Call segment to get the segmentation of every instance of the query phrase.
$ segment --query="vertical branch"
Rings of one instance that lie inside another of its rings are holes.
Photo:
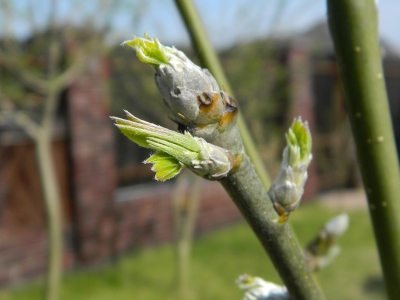
[[[399,186],[400,180],[398,158],[397,158],[383,74],[377,28],[377,9],[373,0],[354,0],[350,1],[340,0],[328,0],[328,7],[329,23],[334,42],[350,120],[357,150],[358,159],[369,204],[369,208],[379,252],[388,295],[390,299],[400,299],[400,215]]]
[[[49,243],[49,250],[48,265],[46,299],[49,300],[54,300],[58,299],[60,280],[62,269],[62,259],[63,243],[61,207],[60,206],[61,199],[56,178],[51,147],[51,138],[47,135],[40,134],[36,142],[36,154],[44,199],[46,208]]]
[[[192,180],[190,184],[190,190],[188,202],[187,223],[184,229],[183,235],[189,243],[189,248],[190,248],[194,233],[195,226],[200,200],[201,191],[200,191],[202,180],[199,176],[192,176]]]
[[[52,144],[52,122],[54,116],[52,112],[57,102],[58,95],[51,87],[45,102],[45,112],[42,119],[42,123],[40,127],[39,137],[36,141],[37,147],[36,151],[38,152],[37,156],[40,172],[46,210],[48,231],[49,231],[49,251],[47,291],[47,300],[57,299],[62,270],[62,257],[63,243],[62,238],[63,234],[62,227],[62,217],[60,204],[61,200],[60,192],[58,187],[58,183],[55,177],[55,166],[51,152]]]
[[[221,86],[225,88],[232,97],[234,97],[233,91],[230,87],[220,63],[215,52],[212,47],[207,37],[200,18],[192,0],[174,0],[177,6],[189,32],[194,47],[197,51],[201,64],[211,72],[219,84]],[[239,130],[242,138],[243,144],[246,150],[265,189],[269,188],[271,182],[262,160],[251,137],[251,135],[242,117],[239,115],[238,124]]]
[[[42,119],[42,123],[38,132],[38,136],[35,140],[36,148],[36,155],[39,168],[46,211],[49,241],[48,274],[47,272],[46,300],[54,300],[58,299],[62,268],[63,236],[61,204],[61,197],[58,184],[56,177],[55,166],[52,154],[52,123],[54,115],[53,111],[56,106],[59,95],[53,88],[50,88],[45,103],[45,112]]]
[[[35,4],[33,0],[31,0],[26,3],[26,9],[25,13],[27,21],[29,24],[32,32],[32,36],[36,36],[39,32],[39,27],[35,18],[35,12],[34,8],[36,4]]]
[[[49,91],[45,103],[44,111],[42,119],[42,126],[44,130],[51,130],[51,124],[53,120],[55,110],[58,102],[60,91],[57,90],[57,86],[55,83],[60,61],[61,53],[61,45],[56,33],[56,26],[55,22],[56,18],[56,0],[51,0],[51,8],[49,17],[50,35],[50,41],[48,51],[48,60],[47,71]]]
[[[59,102],[61,92],[61,88],[65,86],[59,84],[54,70],[51,70],[56,68],[54,65],[59,63],[55,60],[50,68],[49,66],[48,93],[46,96],[46,99],[44,103],[44,108],[41,125],[43,130],[47,131],[47,134],[51,134],[52,124],[57,106]],[[54,56],[58,56],[60,50],[58,44],[52,44],[50,48],[50,56],[49,60],[54,60]]]
[[[190,254],[198,208],[200,200],[200,194],[201,178],[190,174],[191,182],[189,183],[186,175],[182,174],[178,177],[173,198],[173,212],[175,232],[176,260],[177,258],[177,283],[179,292],[183,295],[187,295],[189,291],[189,286],[188,281],[190,274]],[[186,195],[186,190],[187,186],[190,186],[190,192],[188,198]]]
[[[1,4],[1,10],[2,8],[1,16],[3,17],[1,29],[1,33],[3,36],[5,40],[5,44],[8,46],[11,41],[12,33],[13,21],[12,21],[14,16],[13,9],[13,5],[12,1],[8,0],[4,0]]]
[[[59,298],[59,293],[62,270],[63,238],[62,218],[61,207],[61,195],[56,177],[55,166],[52,154],[52,125],[54,121],[55,112],[58,102],[59,104],[60,91],[55,83],[60,62],[61,52],[60,42],[57,37],[55,19],[56,21],[56,0],[52,0],[49,18],[50,32],[50,39],[47,70],[48,82],[48,91],[44,105],[44,109],[38,138],[36,142],[37,149],[36,149],[46,209],[49,238],[49,257],[48,264],[46,300],[55,300]]]

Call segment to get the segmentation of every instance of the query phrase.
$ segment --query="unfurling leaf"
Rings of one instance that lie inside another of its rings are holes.
[[[144,38],[134,37],[130,40],[123,42],[123,45],[127,45],[135,49],[137,55],[140,61],[151,65],[156,66],[163,64],[168,64],[169,60],[166,53],[171,52],[170,48],[164,46],[155,38],[151,39],[147,33],[145,33]]]
[[[311,153],[311,148],[312,144],[311,140],[311,136],[307,122],[302,122],[300,117],[294,120],[291,126],[288,131],[287,136],[287,143],[288,147],[291,147],[296,149],[299,156],[297,159],[300,160],[308,160]],[[291,157],[293,154],[289,152],[289,164],[297,162],[292,162],[293,159]]]
[[[152,169],[156,174],[155,179],[159,181],[164,181],[172,178],[179,174],[183,167],[179,162],[179,161],[170,155],[166,153],[159,151],[149,157],[144,163],[153,163]]]

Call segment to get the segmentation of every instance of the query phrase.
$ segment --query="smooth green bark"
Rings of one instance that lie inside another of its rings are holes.
[[[356,145],[359,164],[369,204],[369,208],[377,243],[387,291],[389,299],[400,299],[400,200],[399,196],[400,179],[398,163],[383,74],[377,24],[377,10],[373,0],[328,0],[329,25],[334,41],[341,79],[343,84],[348,112]]]
[[[208,69],[217,81],[219,85],[225,89],[229,95],[235,98],[232,90],[227,79],[217,56],[208,39],[195,6],[192,0],[174,0],[184,21],[191,38],[193,46],[195,48],[202,66]],[[261,181],[267,191],[271,183],[269,175],[259,154],[249,131],[241,115],[239,115],[238,124],[239,129],[245,149],[250,158]]]

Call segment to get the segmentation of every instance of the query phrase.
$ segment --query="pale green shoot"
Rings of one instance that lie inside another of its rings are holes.
[[[154,66],[158,66],[162,64],[168,64],[169,60],[166,54],[171,51],[171,49],[162,45],[156,38],[150,38],[146,31],[143,38],[134,37],[130,40],[123,42],[123,45],[127,45],[131,47],[135,50],[139,60],[143,62]]]
[[[307,179],[307,168],[312,158],[311,151],[312,142],[311,141],[311,136],[307,122],[302,122],[301,118],[296,118],[289,129],[286,136],[287,146],[284,150],[283,155],[283,160],[280,171],[272,184],[268,193],[269,196],[274,205],[274,207],[280,216],[279,223],[283,223],[286,221],[290,211],[294,210],[299,204],[304,190],[304,186]]]
[[[312,145],[311,136],[307,122],[303,123],[300,117],[294,120],[286,135],[287,145],[289,148],[289,165],[293,165],[304,159],[308,160],[311,153],[311,149]]]
[[[188,165],[194,160],[199,158],[199,154],[201,150],[194,138],[189,134],[181,134],[145,121],[140,119],[125,111],[127,115],[128,120],[112,117],[120,131],[131,140],[140,146],[158,151],[151,156],[144,162],[153,164],[152,170],[156,173],[155,179],[162,181],[175,177],[181,170],[184,165]]]
[[[123,119],[111,116],[119,130],[131,140],[140,146],[158,151],[144,162],[153,164],[152,170],[156,173],[155,179],[162,181],[172,178],[178,174],[185,165],[198,175],[211,180],[217,180],[226,176],[231,169],[234,162],[232,154],[226,150],[206,142],[202,138],[193,137],[190,133],[186,132],[182,134],[148,122],[142,120],[125,111],[128,119]]]

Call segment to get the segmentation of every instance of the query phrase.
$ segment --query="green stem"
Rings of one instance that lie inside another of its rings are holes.
[[[369,204],[369,208],[378,247],[388,295],[390,299],[400,299],[400,214],[399,188],[400,180],[398,164],[383,74],[377,26],[377,10],[373,0],[328,0],[328,7],[329,23],[334,42],[350,120],[356,145],[358,158],[362,176]]]
[[[271,259],[282,280],[287,288],[292,299],[297,299],[310,300],[323,298],[316,285],[310,272],[306,266],[302,252],[298,246],[297,242],[293,235],[288,223],[280,225],[275,222],[279,217],[275,210],[254,170],[253,166],[247,156],[237,169],[227,177],[220,181],[229,194],[255,233]]]
[[[174,0],[185,23],[191,37],[192,43],[197,53],[202,66],[208,69],[221,87],[225,88],[229,95],[235,98],[232,90],[222,68],[218,58],[207,37],[199,15],[192,0]],[[241,115],[239,115],[238,124],[239,129],[242,139],[243,144],[246,150],[265,189],[268,190],[271,183],[270,178],[266,170],[249,131]]]

